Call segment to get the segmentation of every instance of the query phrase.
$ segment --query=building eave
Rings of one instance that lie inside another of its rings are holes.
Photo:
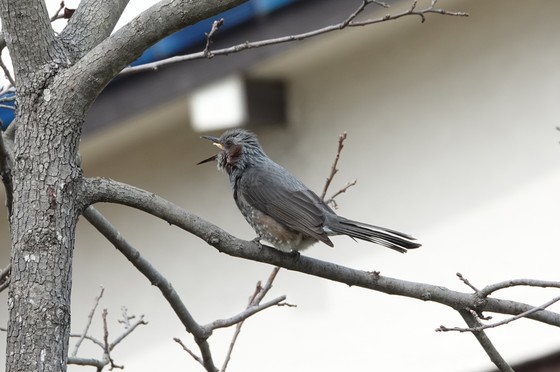
[[[242,73],[254,65],[288,49],[300,46],[301,42],[291,42],[267,47],[248,50],[229,56],[218,56],[211,59],[196,60],[163,66],[156,71],[146,72],[122,77],[108,86],[95,102],[89,112],[84,130],[85,134],[92,133],[111,126],[153,109],[180,96],[185,95],[206,83],[234,73]],[[359,5],[360,1],[318,0],[305,0],[283,9],[217,36],[212,44],[215,49],[226,47],[249,41],[261,40],[303,32],[329,25],[343,20]]]

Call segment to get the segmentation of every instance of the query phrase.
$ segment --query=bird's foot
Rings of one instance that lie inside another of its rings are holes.
[[[258,246],[261,250],[263,246],[260,240],[262,239],[258,236],[253,239],[250,241],[258,245]]]
[[[292,258],[296,260],[299,259],[300,255],[301,255],[299,251],[297,250],[293,250],[288,253]]]

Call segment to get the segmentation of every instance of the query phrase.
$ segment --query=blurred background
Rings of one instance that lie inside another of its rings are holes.
[[[81,148],[85,175],[108,177],[154,192],[241,238],[252,239],[255,234],[235,207],[227,177],[211,165],[194,165],[216,151],[199,134],[218,134],[226,127],[242,125],[256,132],[267,154],[320,194],[336,152],[338,135],[349,133],[331,193],[357,178],[357,185],[337,199],[342,216],[411,233],[422,241],[423,248],[402,255],[388,249],[343,237],[334,238],[335,249],[317,243],[303,254],[358,269],[379,271],[383,275],[470,291],[456,276],[457,271],[479,288],[505,279],[524,278],[558,280],[560,204],[560,78],[559,2],[552,0],[527,1],[441,0],[436,5],[447,10],[469,12],[469,18],[430,15],[424,24],[416,17],[324,35],[316,38],[204,60],[174,64],[155,71],[122,76],[109,86],[90,111]],[[228,367],[232,371],[331,371],[352,370],[484,372],[494,367],[472,334],[434,332],[438,326],[464,326],[461,316],[451,309],[436,304],[381,294],[281,269],[270,297],[285,294],[296,308],[271,308],[246,321]],[[130,371],[204,370],[171,339],[179,336],[191,349],[198,350],[159,292],[83,219],[78,226],[73,277],[73,333],[82,332],[101,285],[106,289],[89,333],[102,339],[101,309],[108,308],[111,340],[123,331],[117,321],[124,305],[130,314],[144,315],[149,325],[139,328],[112,353],[113,359]],[[197,238],[141,212],[121,206],[98,206],[124,236],[169,279],[199,323],[230,317],[243,309],[258,280],[265,280],[272,267],[223,255]],[[301,32],[343,21],[362,1],[352,0],[260,1],[222,15],[226,23],[215,38],[213,48]],[[536,372],[538,363],[559,363],[560,332],[552,327],[526,319],[487,332],[508,363]],[[202,50],[211,20],[149,50],[140,62]],[[495,296],[540,305],[559,294],[553,289],[519,288],[498,292]],[[234,329],[216,331],[209,341],[217,364],[221,364]],[[9,262],[9,233],[5,212],[0,214],[1,267]],[[391,1],[391,10],[371,6],[362,17],[376,17],[408,9],[411,1]],[[101,349],[84,345],[79,356],[101,358]],[[126,15],[130,17],[153,2],[131,2]],[[0,323],[7,320],[6,306],[0,307]],[[430,1],[420,1],[418,7],[428,6]]]

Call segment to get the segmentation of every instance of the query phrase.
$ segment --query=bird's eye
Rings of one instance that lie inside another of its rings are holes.
[[[226,147],[230,147],[233,143],[231,139],[229,139],[225,141],[225,145]]]

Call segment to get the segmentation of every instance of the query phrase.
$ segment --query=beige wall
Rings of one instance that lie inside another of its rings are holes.
[[[440,6],[470,11],[469,19],[431,17],[422,25],[416,18],[317,39],[250,72],[257,76],[280,76],[289,80],[291,124],[286,128],[256,130],[269,155],[301,177],[311,188],[320,191],[334,155],[338,133],[346,130],[349,135],[334,188],[357,177],[358,185],[339,199],[341,215],[415,234],[426,244],[421,250],[404,255],[342,237],[336,238],[334,250],[319,244],[305,253],[312,256],[405,279],[432,283],[467,291],[454,275],[458,270],[478,286],[510,278],[527,277],[557,280],[560,167],[558,124],[560,89],[560,59],[557,18],[560,6],[556,1],[521,2],[441,1]],[[271,295],[285,294],[299,307],[272,309],[247,322],[230,367],[232,371],[355,370],[475,371],[489,369],[487,358],[471,335],[434,333],[439,324],[463,326],[455,312],[432,304],[382,295],[289,272],[281,272]],[[245,239],[255,236],[234,206],[226,177],[211,166],[194,166],[214,150],[188,128],[186,100],[177,100],[161,110],[83,142],[84,169],[88,176],[107,176],[153,191]],[[158,292],[86,224],[80,222],[75,253],[73,307],[74,332],[82,329],[99,284],[107,291],[100,308],[107,307],[114,322],[124,304],[134,314],[145,314],[150,325],[139,330],[113,355],[131,371],[178,370],[197,366],[170,338],[189,339]],[[231,315],[244,306],[256,280],[266,278],[269,267],[221,255],[198,239],[125,206],[99,206],[134,246],[169,278],[196,318],[203,322]],[[512,363],[558,348],[560,341],[557,331],[526,320],[489,333],[502,353]],[[518,290],[503,293],[505,297],[540,304],[555,296],[551,292]],[[210,340],[219,362],[229,342],[230,331],[221,331]],[[6,221],[0,218],[0,246],[7,247]],[[94,333],[101,337],[99,318]],[[3,248],[1,262],[8,262]],[[7,319],[3,308],[0,319]]]

